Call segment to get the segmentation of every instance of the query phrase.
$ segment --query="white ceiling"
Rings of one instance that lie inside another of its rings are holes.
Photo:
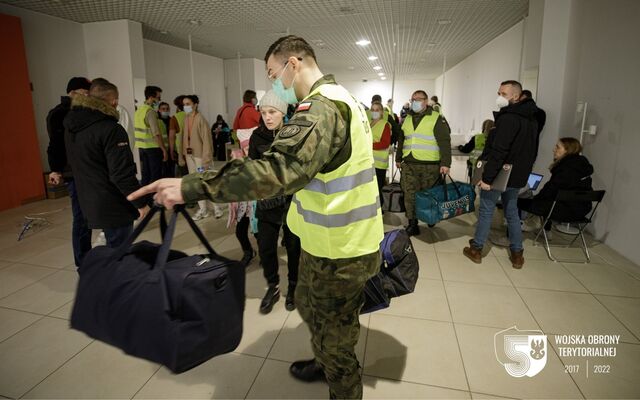
[[[343,80],[380,79],[372,67],[378,65],[390,80],[393,71],[395,44],[397,43],[397,79],[433,79],[441,73],[445,53],[448,67],[454,65],[511,27],[528,14],[528,0],[261,0],[252,1],[238,0],[0,0],[1,2],[82,23],[121,19],[129,19],[143,23],[143,38],[184,48],[188,47],[187,36],[192,34],[193,50],[222,58],[251,57],[262,59],[269,45],[279,37],[289,33],[302,36],[310,42],[316,51],[322,72],[336,74]],[[356,46],[355,42],[363,38],[372,41],[367,47]],[[380,58],[375,61],[367,60],[372,54]]]

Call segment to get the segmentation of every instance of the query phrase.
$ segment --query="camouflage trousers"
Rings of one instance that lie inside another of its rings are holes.
[[[403,163],[401,173],[401,185],[404,195],[405,211],[407,219],[416,219],[416,193],[425,189],[431,188],[437,181],[440,176],[440,166],[436,164]]]
[[[364,287],[367,280],[379,271],[380,258],[378,252],[349,259],[332,259],[316,257],[302,250],[298,281],[295,293],[295,300],[298,311],[310,330],[312,348],[317,362],[322,366],[330,388],[330,399],[362,399],[362,382],[355,350],[360,331],[359,314],[364,301]]]

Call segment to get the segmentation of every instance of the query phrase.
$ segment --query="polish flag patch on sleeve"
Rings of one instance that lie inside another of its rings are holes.
[[[312,103],[310,102],[303,102],[305,103],[300,103],[296,109],[295,112],[308,111],[311,107]]]

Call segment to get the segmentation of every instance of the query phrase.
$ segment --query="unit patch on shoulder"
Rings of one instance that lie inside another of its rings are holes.
[[[299,133],[301,129],[300,126],[296,125],[286,125],[278,132],[278,136],[281,138],[288,138],[294,136]]]
[[[308,111],[311,107],[312,103],[310,102],[305,102],[299,104],[295,111],[296,112]]]

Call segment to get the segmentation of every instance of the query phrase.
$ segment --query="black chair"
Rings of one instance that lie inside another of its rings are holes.
[[[597,209],[605,194],[604,190],[593,191],[591,190],[560,190],[555,199],[550,210],[546,216],[539,215],[542,225],[534,240],[534,245],[537,244],[539,236],[543,235],[545,249],[549,258],[555,262],[582,262],[573,260],[559,260],[552,255],[550,246],[547,234],[544,228],[548,222],[555,222],[572,223],[578,225],[578,232],[574,234],[569,232],[565,234],[575,236],[573,240],[566,246],[552,246],[555,247],[571,247],[579,237],[582,243],[582,249],[586,259],[585,263],[590,263],[590,256],[583,232],[587,225],[591,223]],[[586,217],[575,220],[568,220],[558,221],[553,219],[552,215],[555,207],[558,202],[565,204],[591,202],[593,206],[591,211]]]

